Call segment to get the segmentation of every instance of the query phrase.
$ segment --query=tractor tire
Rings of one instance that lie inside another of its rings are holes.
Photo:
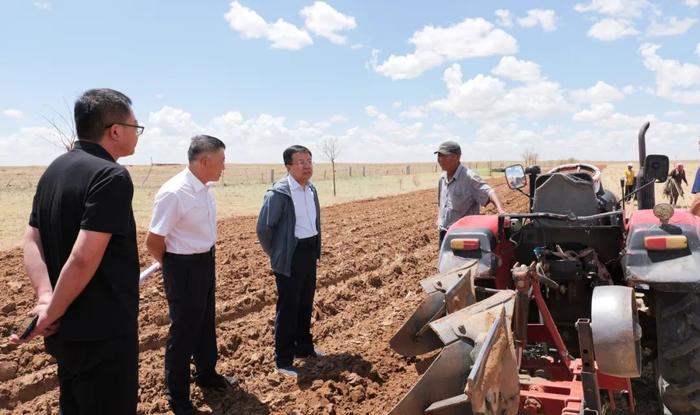
[[[656,368],[656,384],[664,414],[682,415],[700,413],[700,293],[679,293],[657,292],[656,299],[656,321],[658,354]]]

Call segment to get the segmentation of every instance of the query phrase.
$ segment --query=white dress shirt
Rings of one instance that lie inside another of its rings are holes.
[[[296,217],[295,230],[295,238],[302,239],[312,237],[318,234],[316,226],[317,213],[314,198],[314,194],[309,185],[302,186],[290,175],[288,175],[288,180]]]
[[[186,168],[181,172],[177,174],[162,185],[155,198],[152,218],[149,231],[155,234],[165,237],[166,252],[177,254],[194,254],[209,251],[216,241],[217,232],[216,227],[216,208],[214,194],[210,184],[204,184]]]

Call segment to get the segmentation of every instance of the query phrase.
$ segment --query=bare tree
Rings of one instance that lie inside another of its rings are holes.
[[[526,166],[530,166],[536,164],[538,160],[538,153],[534,151],[534,149],[529,148],[524,151],[521,155]]]
[[[67,151],[72,149],[77,137],[75,122],[71,112],[70,106],[64,101],[66,108],[66,113],[64,114],[56,111],[58,121],[43,115],[42,116],[46,121],[54,130],[54,137],[41,137],[46,141],[52,144],[65,149]]]
[[[326,137],[321,143],[321,150],[326,157],[330,160],[332,167],[333,192],[334,198],[336,195],[336,189],[335,166],[335,161],[338,157],[340,153],[340,145],[338,141],[337,137]]]

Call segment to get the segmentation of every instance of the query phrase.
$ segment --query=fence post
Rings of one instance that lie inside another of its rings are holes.
[[[323,173],[323,180],[326,180],[326,176],[327,170],[324,170]]]
[[[407,165],[406,168],[406,174],[409,175],[410,175],[410,169],[411,171],[410,165]]]
[[[362,176],[365,177],[366,177],[366,173],[365,168],[367,167],[363,165],[362,168]]]
[[[274,169],[271,169],[270,172],[270,181],[273,185],[274,183]]]
[[[352,177],[352,166],[349,166],[349,177]]]

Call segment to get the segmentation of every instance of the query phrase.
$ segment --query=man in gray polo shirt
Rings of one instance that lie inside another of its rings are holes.
[[[479,214],[479,208],[493,201],[499,214],[505,213],[496,192],[487,184],[483,181],[477,173],[464,167],[460,162],[461,150],[459,144],[453,141],[444,141],[435,152],[437,155],[437,161],[444,173],[440,176],[438,191],[438,214],[439,244],[440,248],[448,228],[463,216]]]

